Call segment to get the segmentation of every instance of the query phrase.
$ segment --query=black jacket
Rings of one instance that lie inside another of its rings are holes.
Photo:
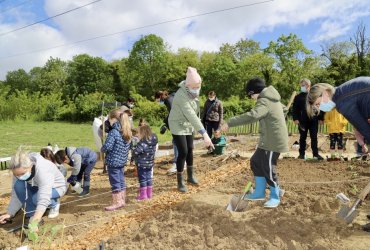
[[[293,104],[293,120],[298,120],[300,124],[305,125],[305,124],[309,124],[312,122],[318,122],[318,120],[323,121],[324,119],[324,112],[320,112],[318,116],[315,116],[311,119],[308,117],[306,109],[306,99],[307,93],[301,92],[295,98]]]

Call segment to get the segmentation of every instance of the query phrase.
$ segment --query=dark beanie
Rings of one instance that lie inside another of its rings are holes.
[[[246,93],[249,97],[253,95],[254,94],[258,94],[262,92],[262,91],[266,86],[265,81],[262,79],[258,77],[251,79],[247,82],[246,87]]]

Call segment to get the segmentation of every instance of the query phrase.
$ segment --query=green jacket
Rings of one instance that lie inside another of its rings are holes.
[[[200,110],[199,103],[198,99],[193,99],[187,91],[185,87],[185,81],[183,81],[179,84],[179,88],[175,95],[173,100],[171,109],[168,120],[171,133],[175,135],[192,135],[193,131],[198,131],[205,130],[198,115]]]
[[[259,121],[260,137],[258,147],[265,150],[281,153],[288,151],[288,133],[285,120],[284,107],[280,102],[281,98],[279,93],[273,86],[269,86],[262,91],[258,97],[255,107],[248,112],[239,116],[231,118],[228,123],[229,127],[237,126],[252,123]]]

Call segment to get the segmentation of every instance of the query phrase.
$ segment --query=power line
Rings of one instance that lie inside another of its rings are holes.
[[[55,15],[42,20],[40,20],[36,22],[23,26],[19,28],[14,29],[7,32],[1,33],[0,36],[2,36],[18,31],[32,26],[49,20],[66,14],[72,12],[90,5],[94,4],[98,2],[103,1],[104,0],[97,0],[92,2],[91,2],[84,5],[80,6],[77,7],[66,11]]]
[[[168,20],[152,24],[137,27],[112,33],[107,34],[93,37],[73,42],[54,46],[42,49],[39,49],[27,52],[10,55],[8,56],[0,57],[0,59],[4,59],[9,58],[21,56],[35,53],[54,49],[62,47],[70,46],[81,43],[98,39],[116,35],[129,32],[146,28],[153,27],[165,24],[184,20],[197,17],[208,15],[216,13],[224,12],[241,8],[262,4],[270,2],[272,2],[275,0],[266,0],[268,1],[263,1],[259,2],[232,7],[224,9],[207,12],[179,18]]]
[[[25,1],[21,3],[19,3],[19,4],[4,10],[0,12],[0,14],[4,13],[11,10],[19,7],[33,0],[27,0],[29,1]]]

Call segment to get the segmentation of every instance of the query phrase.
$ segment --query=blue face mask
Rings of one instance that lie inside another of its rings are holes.
[[[26,173],[21,176],[17,177],[19,180],[24,181],[25,181],[30,178],[31,174],[31,172],[28,172]]]
[[[162,100],[158,103],[163,104],[164,104],[164,100],[163,102]]]
[[[305,86],[301,86],[301,92],[306,93],[307,91],[306,87]]]
[[[335,109],[336,104],[332,101],[330,99],[327,103],[321,102],[320,105],[320,110],[324,112],[328,112],[332,110],[334,107]]]

